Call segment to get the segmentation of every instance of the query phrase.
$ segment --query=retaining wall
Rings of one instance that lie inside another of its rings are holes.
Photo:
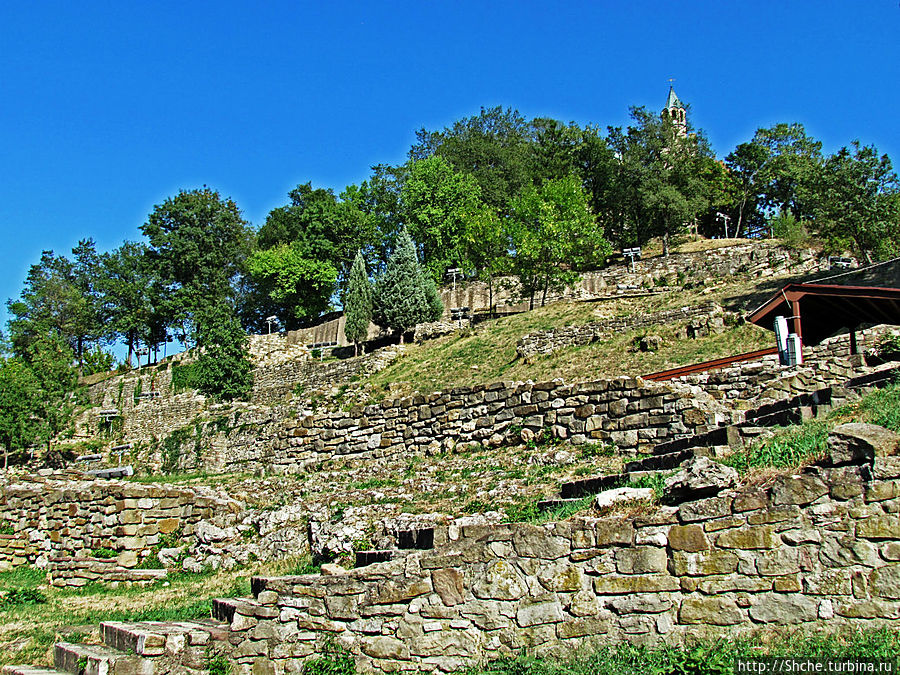
[[[361,672],[453,672],[483,660],[528,651],[563,655],[616,642],[646,644],[739,635],[770,626],[835,629],[844,626],[898,625],[900,616],[900,459],[888,456],[870,465],[851,465],[780,477],[769,487],[749,486],[704,500],[604,517],[585,517],[541,526],[521,524],[436,529],[434,550],[334,575],[314,575],[253,580],[258,602],[227,604],[233,658],[242,672],[267,664],[268,672],[297,672],[303,658],[321,651],[328,637],[351,650]]]
[[[221,526],[232,522],[239,509],[237,502],[189,489],[114,481],[31,477],[18,480],[9,476],[0,486],[0,528],[13,533],[0,535],[0,568],[29,564],[59,570],[57,577],[69,585],[82,585],[101,576],[100,571],[127,576],[133,580],[143,576],[153,576],[153,572],[139,571],[129,576],[127,570],[135,568],[160,542],[160,535],[175,535],[188,541],[195,539],[197,524],[206,520]],[[97,559],[92,554],[99,549],[105,549],[116,554],[113,559]]]

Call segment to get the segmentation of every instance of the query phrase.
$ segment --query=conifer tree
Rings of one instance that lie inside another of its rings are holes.
[[[365,263],[361,251],[358,251],[350,270],[344,305],[345,321],[344,331],[346,338],[354,344],[355,355],[359,355],[359,343],[364,342],[368,334],[368,328],[373,316],[373,296],[372,289],[367,276]]]
[[[377,281],[375,287],[376,323],[399,333],[401,345],[403,343],[404,333],[418,323],[435,320],[440,317],[443,308],[432,281],[430,289],[428,281],[418,261],[414,244],[405,226],[399,235],[396,248],[388,261],[386,271]]]

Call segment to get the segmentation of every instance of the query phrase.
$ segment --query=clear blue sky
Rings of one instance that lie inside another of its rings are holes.
[[[418,127],[437,129],[494,104],[515,107],[528,117],[547,116],[604,126],[626,124],[630,105],[662,108],[671,76],[680,97],[692,106],[694,124],[705,129],[720,158],[762,126],[799,120],[831,152],[855,138],[874,144],[900,164],[900,11],[898,0],[593,1],[575,2],[425,0],[214,2],[93,2],[6,0],[0,12],[0,301],[18,295],[27,269],[45,248],[67,253],[80,237],[93,237],[102,251],[139,236],[138,228],[154,205],[180,190],[207,184],[234,198],[255,226],[301,181],[338,190],[366,179],[371,164],[402,162]]]

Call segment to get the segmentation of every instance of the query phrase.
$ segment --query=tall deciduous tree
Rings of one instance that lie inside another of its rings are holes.
[[[109,336],[96,282],[100,277],[100,259],[91,240],[81,240],[73,252],[73,261],[49,251],[43,252],[40,262],[29,269],[24,288],[18,300],[7,302],[12,317],[9,323],[11,338],[16,355],[25,356],[30,345],[35,341],[49,335],[56,335],[71,347],[76,361],[80,364],[87,349]]]
[[[206,187],[189,191],[183,191],[156,206],[141,229],[150,241],[149,259],[154,263],[167,290],[167,303],[171,321],[195,323],[195,315],[202,307],[234,301],[236,285],[252,246],[253,236],[234,201],[221,197],[217,191]]]
[[[414,244],[408,232],[403,227],[398,238],[397,246],[389,260],[384,274],[377,279],[375,286],[375,321],[380,325],[396,331],[402,345],[405,332],[419,323],[438,319],[443,311],[439,298],[435,301],[436,292],[431,281],[423,271],[418,261]]]
[[[368,335],[368,331],[373,315],[373,295],[362,253],[358,251],[351,268],[344,300],[344,312],[345,322],[344,331],[346,339],[354,344],[355,355],[359,355],[359,345],[365,341]]]
[[[46,432],[46,427],[38,416],[42,406],[40,383],[31,369],[20,358],[0,358],[0,443],[4,451],[4,469],[8,466],[10,451],[21,449],[38,442]]]
[[[629,206],[623,221],[616,224],[618,239],[622,244],[641,245],[652,237],[663,237],[664,252],[668,253],[669,238],[690,224],[709,207],[708,187],[702,177],[703,167],[712,155],[702,134],[688,127],[686,134],[668,118],[663,119],[643,108],[632,108],[632,117],[635,123],[624,132],[620,129],[611,129],[609,138],[620,164],[616,177],[620,184],[619,195]]]
[[[818,230],[829,239],[836,248],[848,243],[871,263],[876,258],[886,258],[900,254],[900,183],[888,156],[879,154],[875,146],[863,146],[857,141],[853,141],[851,149],[844,147],[826,160],[816,185],[816,225]]]
[[[611,253],[611,249],[589,208],[588,198],[576,177],[545,181],[539,188],[529,187],[511,203],[512,214],[508,221],[511,242],[514,250],[513,269],[519,281],[523,297],[528,297],[533,308],[536,294],[540,291],[543,305],[550,290],[560,290],[578,279],[577,269],[600,263]]]
[[[195,383],[198,389],[206,395],[218,400],[246,399],[250,393],[253,381],[252,366],[248,358],[246,346],[246,336],[230,307],[223,303],[201,308],[197,314],[197,334],[200,353],[196,366]]]
[[[467,225],[474,216],[484,208],[480,195],[480,188],[472,176],[454,171],[448,162],[439,156],[432,156],[412,163],[401,193],[404,220],[410,234],[421,246],[422,264],[435,280],[441,280],[448,267],[469,267],[466,260],[465,233]]]

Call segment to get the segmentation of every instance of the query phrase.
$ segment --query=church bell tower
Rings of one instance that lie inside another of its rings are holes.
[[[675,126],[678,134],[681,136],[686,136],[686,114],[684,106],[679,99],[672,86],[670,86],[665,106],[661,113],[662,120],[670,119]]]

